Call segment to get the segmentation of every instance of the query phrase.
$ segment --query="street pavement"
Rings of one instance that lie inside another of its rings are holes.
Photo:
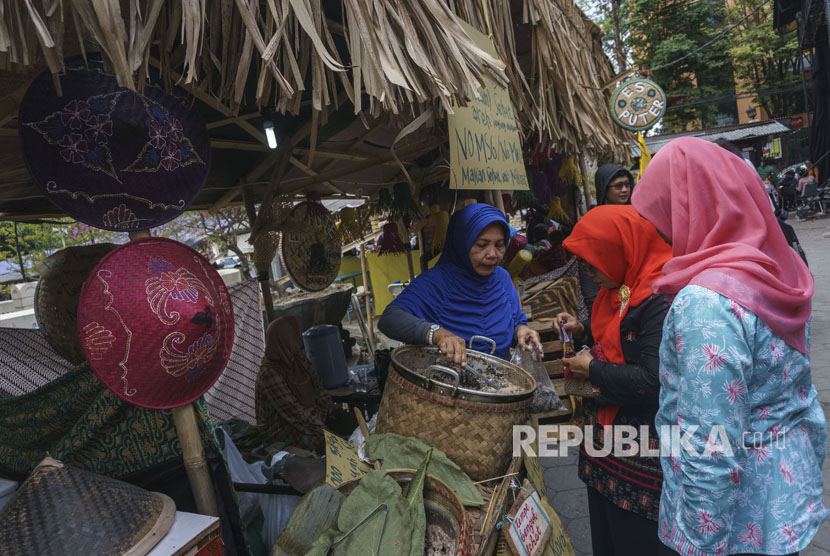
[[[804,222],[789,221],[795,230],[806,253],[811,270],[815,276],[816,291],[813,299],[812,348],[811,356],[813,380],[826,415],[830,415],[830,218],[820,218],[815,220]],[[577,556],[592,556],[586,487],[577,476],[577,460],[576,449],[572,449],[567,457],[551,457],[541,458],[544,471],[545,481],[551,502],[567,531]],[[822,525],[810,546],[799,553],[803,556],[830,556],[830,520],[826,520]],[[830,507],[830,461],[825,461],[823,472],[825,486],[823,500],[825,506]]]

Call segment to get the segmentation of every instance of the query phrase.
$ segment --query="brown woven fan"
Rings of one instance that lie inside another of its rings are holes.
[[[30,554],[41,556],[63,554],[143,556],[148,553],[170,529],[175,517],[175,505],[169,497],[159,493],[149,492],[135,486],[64,464],[47,456],[37,467],[0,512],[0,553],[6,555]]]
[[[35,315],[39,328],[55,351],[75,365],[82,363],[85,359],[77,333],[77,314],[79,295],[82,287],[89,274],[104,255],[113,250],[116,246],[109,243],[69,247],[55,253],[36,265],[40,278],[34,297]]]

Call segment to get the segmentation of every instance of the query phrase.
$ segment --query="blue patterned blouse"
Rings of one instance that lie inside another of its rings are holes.
[[[682,555],[722,555],[740,553],[787,554],[806,548],[829,511],[822,505],[822,466],[825,456],[827,435],[825,417],[812,382],[809,357],[790,347],[753,313],[724,296],[700,286],[687,286],[677,294],[666,318],[660,352],[660,408],[655,421],[663,439],[664,426],[679,425],[671,446],[672,454],[661,457],[664,479],[659,515],[660,539]]]

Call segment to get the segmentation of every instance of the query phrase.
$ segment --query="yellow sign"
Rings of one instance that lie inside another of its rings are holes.
[[[518,127],[508,90],[488,82],[479,92],[478,98],[469,90],[465,91],[469,100],[467,107],[454,106],[454,113],[448,115],[451,173],[450,187],[456,189],[484,189],[524,190],[529,188]],[[493,56],[498,57],[490,39],[485,35],[462,21],[463,27],[478,46]]]
[[[782,158],[781,138],[775,138],[770,142],[765,145],[762,150],[765,158],[770,158],[777,159]]]
[[[370,467],[360,460],[356,446],[341,438],[327,431],[324,431],[326,443],[326,482],[335,489],[344,483],[361,476],[369,471]]]

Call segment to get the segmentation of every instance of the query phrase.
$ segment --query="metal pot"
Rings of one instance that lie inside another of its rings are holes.
[[[486,377],[494,367],[501,370],[508,382],[522,390],[516,393],[487,392],[460,387],[459,371],[444,364],[435,363],[445,358],[436,346],[404,345],[394,350],[391,355],[391,364],[407,380],[425,389],[440,395],[468,401],[490,403],[508,403],[526,400],[532,396],[536,388],[535,379],[523,369],[491,354],[487,354],[468,349],[467,354],[467,366]],[[492,344],[492,352],[495,352],[495,342],[488,338],[473,336],[470,340],[470,345],[474,339],[484,339]]]

